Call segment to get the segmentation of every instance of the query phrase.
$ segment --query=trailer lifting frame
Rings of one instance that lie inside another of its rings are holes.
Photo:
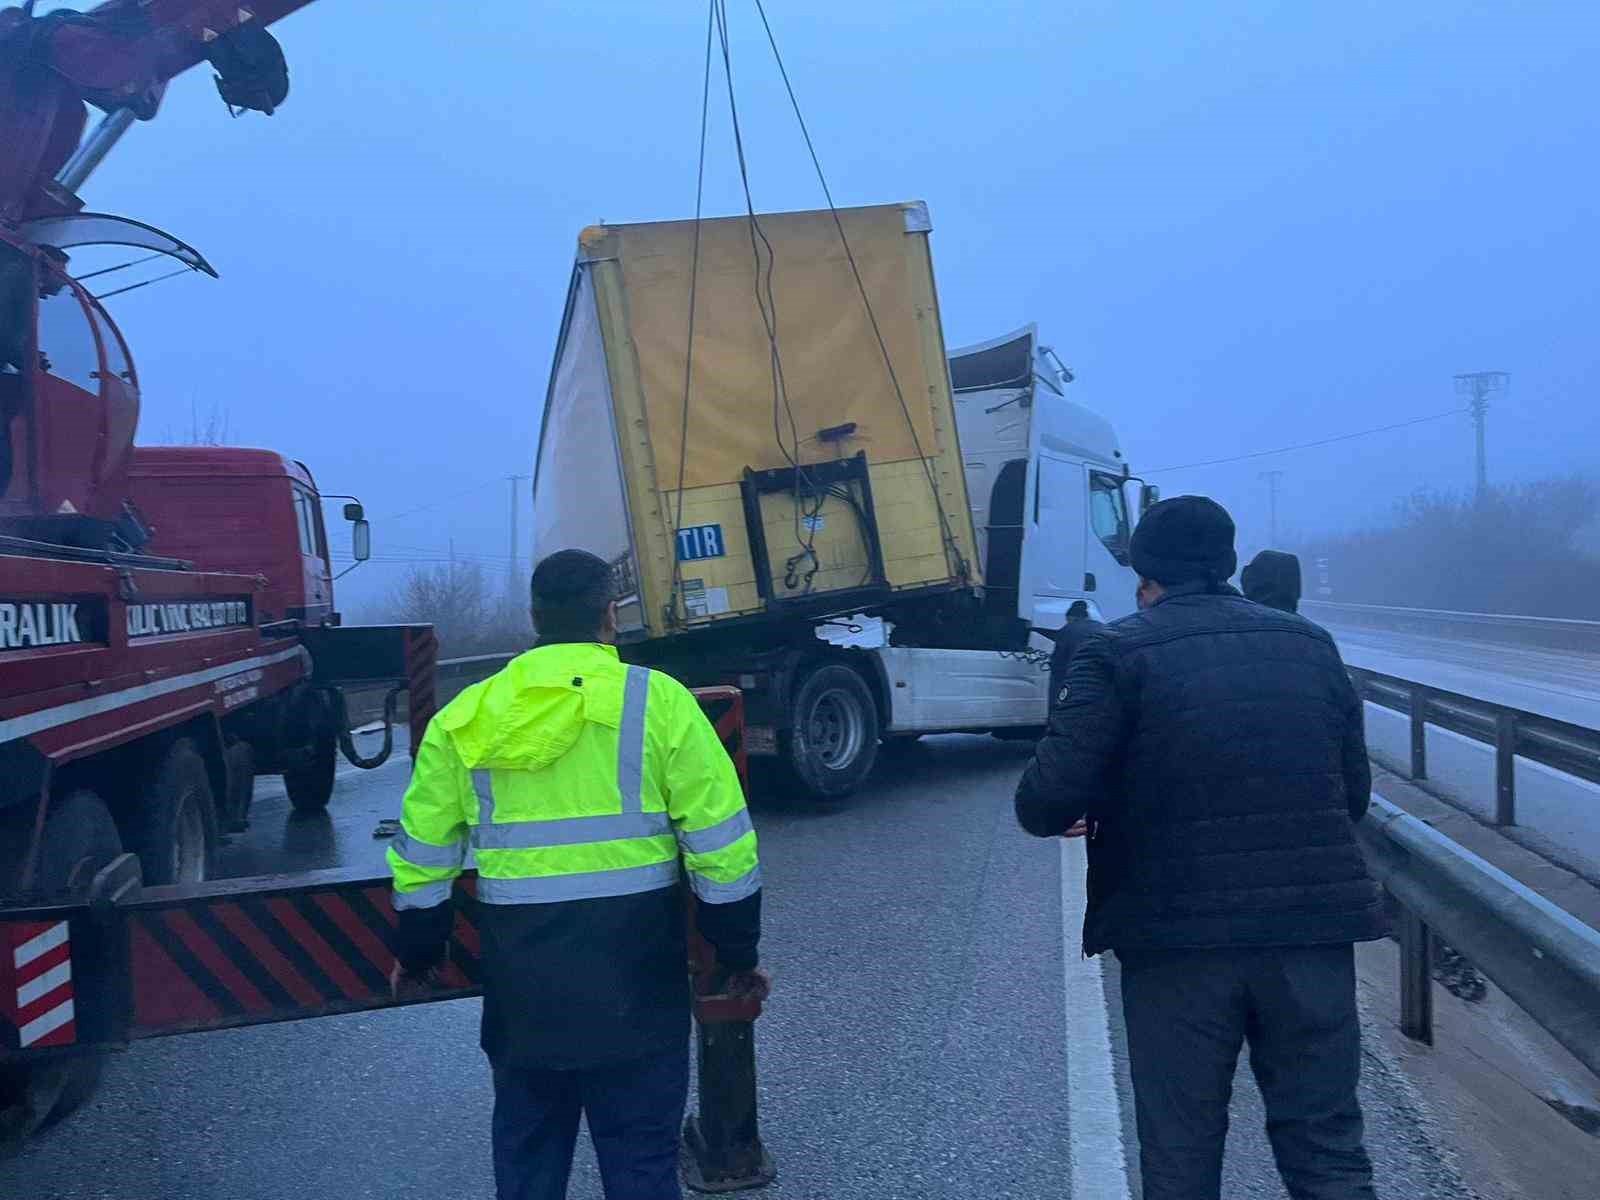
[[[0,1065],[116,1051],[140,1040],[477,996],[480,981],[475,872],[464,873],[455,891],[456,910],[447,963],[427,985],[396,1001],[388,985],[397,919],[390,903],[391,879],[356,869],[336,869],[180,886],[142,888],[138,859],[125,853],[100,870],[71,902],[7,908],[0,915]],[[699,1109],[686,1123],[682,1154],[684,1180],[697,1191],[728,1192],[764,1186],[775,1178],[775,1168],[759,1137],[753,1031],[762,1003],[756,997],[722,994],[714,952],[694,928],[692,903],[685,888],[699,1071]],[[744,776],[742,695],[730,687],[696,692]]]

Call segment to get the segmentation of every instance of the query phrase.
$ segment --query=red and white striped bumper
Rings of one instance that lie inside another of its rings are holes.
[[[0,1031],[0,1038],[9,1049],[39,1049],[72,1045],[77,1039],[69,923],[65,920],[0,924]]]

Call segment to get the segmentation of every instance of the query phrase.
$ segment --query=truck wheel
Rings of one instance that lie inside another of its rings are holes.
[[[201,883],[212,875],[217,837],[217,818],[210,778],[204,758],[193,741],[185,738],[173,742],[166,750],[142,790],[132,818],[131,847],[139,857],[146,886]]]
[[[37,880],[40,891],[60,892],[66,888],[85,889],[95,873],[122,852],[122,842],[108,808],[92,790],[80,789],[53,803],[43,831]],[[95,1056],[36,1066],[0,1068],[0,1157],[15,1151],[30,1134],[47,1124],[63,1118],[89,1098],[100,1078],[102,1057]]]
[[[310,764],[302,769],[284,773],[283,777],[290,802],[298,812],[311,812],[322,811],[328,806],[334,789],[337,752],[337,741],[331,734],[317,740]]]
[[[855,670],[837,663],[825,663],[804,678],[794,694],[792,729],[780,738],[780,758],[799,789],[816,800],[844,797],[854,791],[869,773],[875,761],[879,742],[878,708],[865,681]]]

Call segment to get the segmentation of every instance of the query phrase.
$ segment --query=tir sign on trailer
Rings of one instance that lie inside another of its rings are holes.
[[[862,279],[859,286],[833,215],[827,211],[760,215],[761,303],[769,303],[782,368],[782,387],[775,392],[773,351],[757,293],[750,223],[745,217],[702,222],[692,349],[687,318],[697,230],[693,221],[593,227],[582,232],[547,395],[534,478],[534,557],[577,546],[613,563],[625,639],[648,640],[709,624],[817,617],[872,608],[890,600],[974,587],[981,582],[934,286],[926,206],[912,203],[843,210],[838,215]]]
[[[694,561],[703,559],[725,557],[722,526],[713,524],[679,529],[677,536],[677,546],[678,558],[682,561]]]

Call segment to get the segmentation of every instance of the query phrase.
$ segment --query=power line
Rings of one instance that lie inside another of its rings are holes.
[[[400,512],[383,515],[379,520],[394,520],[437,508],[452,500],[484,488],[491,482],[496,483],[501,482],[505,477],[482,480],[458,491],[421,505]]]
[[[375,554],[365,561],[377,563],[400,564],[447,564],[454,562],[464,566],[472,566],[485,569],[503,570],[506,562],[502,556],[457,552],[452,556],[448,550],[442,549],[396,546],[389,551]],[[349,551],[333,551],[331,556],[335,561],[344,562],[354,561]]]
[[[1151,475],[1226,464],[1328,445],[1358,438],[1392,431],[1459,415],[1466,410],[1454,408],[1449,410],[1410,420],[1277,448],[1238,455],[1152,469],[1144,472]]]

